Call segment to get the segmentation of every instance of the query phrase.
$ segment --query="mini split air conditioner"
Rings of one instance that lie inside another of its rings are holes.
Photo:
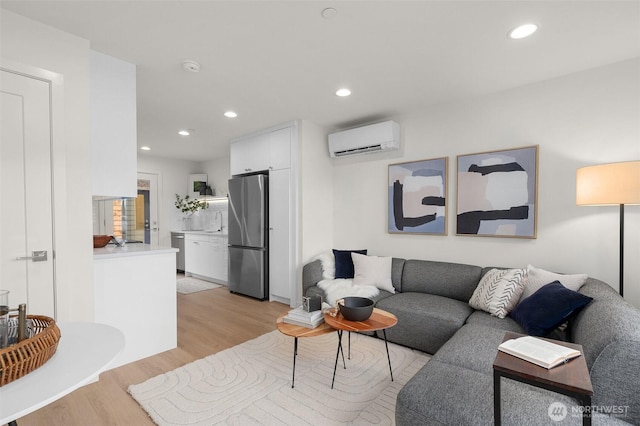
[[[328,137],[330,156],[334,158],[363,153],[372,152],[376,152],[399,149],[400,145],[400,134],[398,122],[390,121],[379,123],[330,134]]]

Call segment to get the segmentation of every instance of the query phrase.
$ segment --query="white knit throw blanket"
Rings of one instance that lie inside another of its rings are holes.
[[[352,296],[365,297],[369,298],[377,296],[380,290],[376,287],[371,285],[353,285],[353,279],[326,279],[318,282],[318,286],[324,291],[327,299],[326,301],[330,306],[335,306],[335,301],[342,298]]]

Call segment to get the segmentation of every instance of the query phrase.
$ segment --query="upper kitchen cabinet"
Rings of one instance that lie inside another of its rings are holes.
[[[292,127],[287,127],[282,129],[276,130],[269,133],[270,160],[269,169],[272,170],[276,170],[287,169],[291,167],[291,137]]]
[[[232,175],[243,174],[269,169],[269,134],[261,134],[237,140],[230,145],[230,169]]]
[[[292,128],[290,124],[286,127],[272,130],[235,140],[230,144],[230,170],[232,175],[236,175],[268,170],[276,170],[287,169],[291,167],[291,138]]]
[[[136,98],[136,66],[123,61],[91,50],[91,87],[92,131],[91,135],[93,180],[91,193],[95,196],[116,197],[135,197],[137,193],[137,133]]]

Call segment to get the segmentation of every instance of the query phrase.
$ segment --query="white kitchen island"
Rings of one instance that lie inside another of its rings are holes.
[[[153,247],[147,244],[129,244],[123,247],[111,246],[94,249],[95,321],[118,328],[124,333],[126,342],[124,350],[115,360],[112,368],[128,363],[177,347],[176,263],[176,248]]]

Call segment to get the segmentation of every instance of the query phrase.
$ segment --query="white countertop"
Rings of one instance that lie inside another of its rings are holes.
[[[98,260],[105,259],[123,257],[138,256],[171,253],[175,253],[179,251],[177,248],[165,247],[153,247],[149,244],[129,243],[122,247],[117,247],[116,245],[110,244],[103,248],[94,248],[94,260]]]
[[[228,236],[227,232],[226,230],[222,231],[206,231],[202,230],[194,231],[185,231],[179,230],[181,231],[170,231],[173,233],[179,233],[186,234],[199,235],[216,236],[220,236],[224,237]]]

